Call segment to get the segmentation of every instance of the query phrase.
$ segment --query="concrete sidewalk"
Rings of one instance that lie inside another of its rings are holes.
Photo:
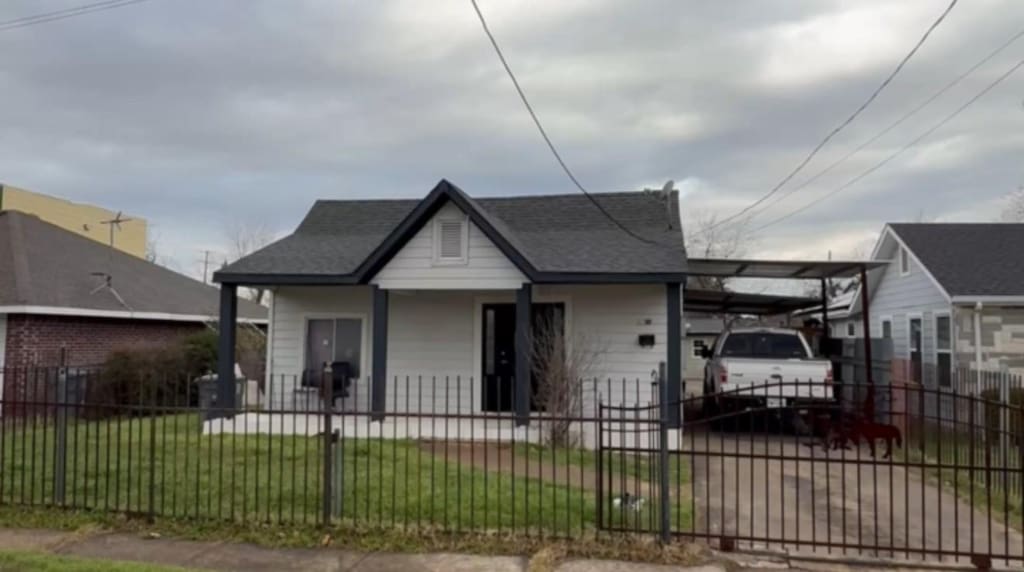
[[[207,570],[257,572],[272,571],[357,572],[470,572],[478,571],[525,572],[528,568],[528,558],[520,556],[487,556],[456,554],[366,553],[327,548],[311,549],[268,548],[249,544],[192,541],[164,538],[148,538],[133,534],[117,533],[97,533],[91,534],[31,529],[0,529],[0,550],[14,550],[110,560],[141,562]],[[629,570],[640,572],[673,572],[686,570],[696,572],[725,572],[725,566],[678,567],[605,561],[572,561],[563,563],[554,569],[562,572]]]
[[[287,548],[268,548],[251,544],[191,541],[166,538],[149,538],[134,534],[109,532],[85,533],[32,529],[0,529],[0,549],[43,553],[97,559],[167,565],[203,570],[258,572],[283,571],[346,572],[527,572],[530,568],[529,558],[522,556],[488,556],[444,553],[424,554],[402,553],[368,553],[326,548],[291,549]],[[555,572],[718,572],[771,569],[847,571],[874,570],[883,567],[893,570],[911,570],[916,568],[895,566],[852,566],[838,562],[802,562],[779,558],[730,555],[729,560],[696,566],[678,566],[602,560],[570,560],[553,567]]]

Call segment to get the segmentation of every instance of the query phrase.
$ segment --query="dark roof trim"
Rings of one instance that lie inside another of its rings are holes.
[[[544,272],[538,274],[533,283],[584,284],[603,284],[614,283],[631,284],[654,283],[685,283],[687,275],[683,273],[596,273],[574,272]]]
[[[218,283],[253,286],[296,285],[354,285],[359,283],[353,275],[319,275],[297,274],[243,274],[214,272],[213,281]]]
[[[356,270],[355,275],[360,283],[368,283],[448,201],[452,202],[468,215],[469,219],[485,234],[520,271],[532,280],[536,280],[538,272],[479,211],[463,191],[443,178],[435,187],[363,263]]]

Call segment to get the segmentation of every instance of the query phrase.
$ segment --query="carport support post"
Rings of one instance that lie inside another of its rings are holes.
[[[389,305],[389,298],[387,290],[374,286],[372,293],[372,324],[373,330],[372,351],[371,419],[375,421],[383,420],[386,407],[386,397],[387,375],[386,369]]]
[[[822,355],[827,357],[830,350],[830,326],[828,308],[828,290],[826,278],[821,278],[822,324],[823,331],[822,332],[820,351]]]
[[[531,387],[530,355],[532,350],[531,328],[532,285],[524,282],[516,293],[515,324],[515,377],[513,390],[516,426],[529,426]]]
[[[216,409],[210,417],[225,417],[229,415],[228,411],[233,411],[236,406],[235,352],[236,342],[237,310],[237,285],[224,283],[220,288],[220,303],[218,349],[218,355]]]
[[[871,318],[867,308],[871,305],[867,301],[867,266],[860,266],[860,313],[864,328],[864,364],[867,369],[866,377],[869,395],[871,396],[872,406],[874,405],[874,372],[871,368],[872,363],[871,360]],[[871,411],[872,416],[875,411]]]

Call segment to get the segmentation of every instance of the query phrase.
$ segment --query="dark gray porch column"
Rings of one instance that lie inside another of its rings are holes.
[[[214,413],[216,417],[222,417],[234,414],[227,411],[236,407],[235,351],[236,341],[237,311],[237,286],[233,284],[221,284],[220,291],[220,300],[218,349],[217,388],[216,407],[220,410]]]
[[[532,344],[531,335],[531,322],[532,288],[531,284],[523,284],[516,293],[515,358],[514,402],[517,426],[529,425],[531,390],[531,375],[530,356]]]
[[[666,389],[660,393],[668,404],[669,427],[677,428],[681,426],[681,418],[680,411],[681,407],[682,367],[682,291],[680,283],[666,283],[667,325],[667,340]]]
[[[376,421],[383,420],[386,407],[387,377],[386,369],[389,307],[389,292],[373,285],[372,298],[372,325],[373,329],[372,350],[372,374],[371,405],[372,419]]]

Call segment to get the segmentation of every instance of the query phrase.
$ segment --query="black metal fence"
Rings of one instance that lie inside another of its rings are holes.
[[[837,399],[804,400],[808,383],[792,382],[747,386],[672,404],[658,400],[659,386],[648,380],[590,380],[573,384],[559,411],[547,411],[538,395],[527,427],[510,412],[486,410],[495,381],[456,377],[403,377],[389,380],[387,407],[382,419],[368,409],[366,380],[312,382],[297,375],[240,383],[236,409],[217,409],[213,379],[188,379],[163,372],[132,377],[95,369],[36,368],[1,371],[4,392],[0,407],[0,504],[125,513],[147,519],[165,518],[523,534],[561,537],[632,532],[711,543],[724,549],[785,548],[801,551],[928,560],[1024,563],[1024,415],[1013,378],[961,373],[952,388],[932,389],[894,379],[890,384],[847,386]],[[668,425],[670,406],[685,410],[682,428]]]

